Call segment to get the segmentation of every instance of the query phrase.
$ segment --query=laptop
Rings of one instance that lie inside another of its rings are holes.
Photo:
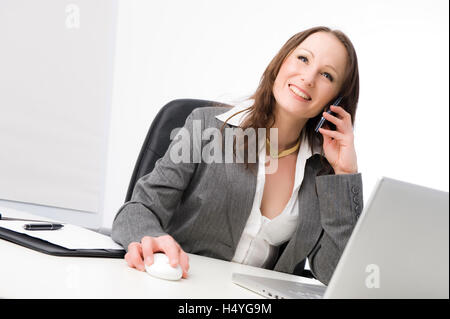
[[[371,196],[358,221],[334,272],[328,287],[243,274],[234,273],[231,279],[234,283],[268,298],[399,298],[449,298],[449,193],[384,177],[379,179]]]

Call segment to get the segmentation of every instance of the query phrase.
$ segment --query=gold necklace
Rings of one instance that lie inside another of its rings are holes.
[[[300,142],[300,138],[294,146],[288,149],[281,151],[283,152],[278,153],[277,150],[272,150],[271,145],[270,147],[270,142],[268,138],[266,138],[266,146],[269,150],[269,153],[272,158],[280,158],[284,157],[293,153],[299,149]]]

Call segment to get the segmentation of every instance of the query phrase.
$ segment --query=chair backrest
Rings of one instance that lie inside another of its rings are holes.
[[[196,108],[210,106],[226,106],[228,105],[217,102],[205,100],[191,99],[177,99],[166,104],[158,113],[152,123],[146,137],[138,158],[129,184],[125,202],[130,201],[136,183],[142,176],[146,175],[152,171],[157,160],[165,154],[171,142],[170,135],[173,129],[183,127],[187,116]]]

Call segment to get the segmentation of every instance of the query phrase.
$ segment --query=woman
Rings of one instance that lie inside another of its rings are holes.
[[[153,171],[139,180],[134,190],[132,200],[121,207],[113,223],[112,238],[127,249],[126,260],[129,266],[142,270],[153,262],[153,252],[165,252],[172,266],[180,264],[185,279],[189,268],[188,252],[301,275],[307,257],[314,276],[327,285],[362,210],[362,178],[358,172],[352,125],[354,121],[359,92],[358,64],[355,51],[350,41],[342,32],[323,27],[315,27],[299,33],[288,40],[271,62],[264,73],[258,88],[253,96],[254,104],[248,108],[237,106],[228,111],[216,106],[195,109],[186,120],[184,130],[193,134],[195,124],[200,123],[202,128],[223,128],[227,126],[225,130],[271,128],[267,138],[267,146],[259,150],[256,163],[252,163],[248,156],[245,163],[211,163],[207,161],[182,163],[174,163],[170,155],[176,144],[174,140],[165,155],[157,162]],[[191,156],[206,159],[202,152],[208,141],[202,140],[200,147],[195,147],[193,141],[188,140],[182,145],[190,150]],[[322,116],[336,127],[333,131],[327,123],[316,133],[314,129]],[[324,112],[337,96],[343,96],[340,106],[330,106],[335,116]],[[244,144],[244,149],[250,150],[251,143],[249,138]],[[276,161],[276,170],[269,171],[272,161]]]

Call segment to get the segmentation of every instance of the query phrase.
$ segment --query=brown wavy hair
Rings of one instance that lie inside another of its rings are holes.
[[[269,129],[275,123],[274,108],[276,102],[273,93],[273,86],[281,66],[284,61],[294,49],[298,46],[309,36],[317,32],[326,32],[331,33],[345,46],[348,56],[348,61],[344,81],[338,96],[342,96],[342,100],[340,104],[351,116],[352,126],[355,120],[355,117],[359,95],[359,75],[357,57],[356,52],[353,45],[349,39],[342,31],[334,30],[324,26],[318,26],[300,32],[291,37],[282,47],[266,68],[260,80],[259,86],[250,98],[254,100],[253,105],[245,110],[249,110],[244,122],[239,126],[244,130],[248,128],[258,129],[263,128]],[[323,135],[316,133],[314,129],[321,117],[321,112],[317,116],[308,120],[301,134],[306,134],[307,139],[312,151],[318,144],[321,148],[323,144]],[[322,155],[321,160],[324,169],[318,174],[333,174],[334,172],[331,166]],[[243,145],[245,151],[248,151],[248,140]],[[245,161],[246,168],[255,164]],[[333,103],[334,97],[328,104]],[[222,131],[226,122],[222,126]]]

